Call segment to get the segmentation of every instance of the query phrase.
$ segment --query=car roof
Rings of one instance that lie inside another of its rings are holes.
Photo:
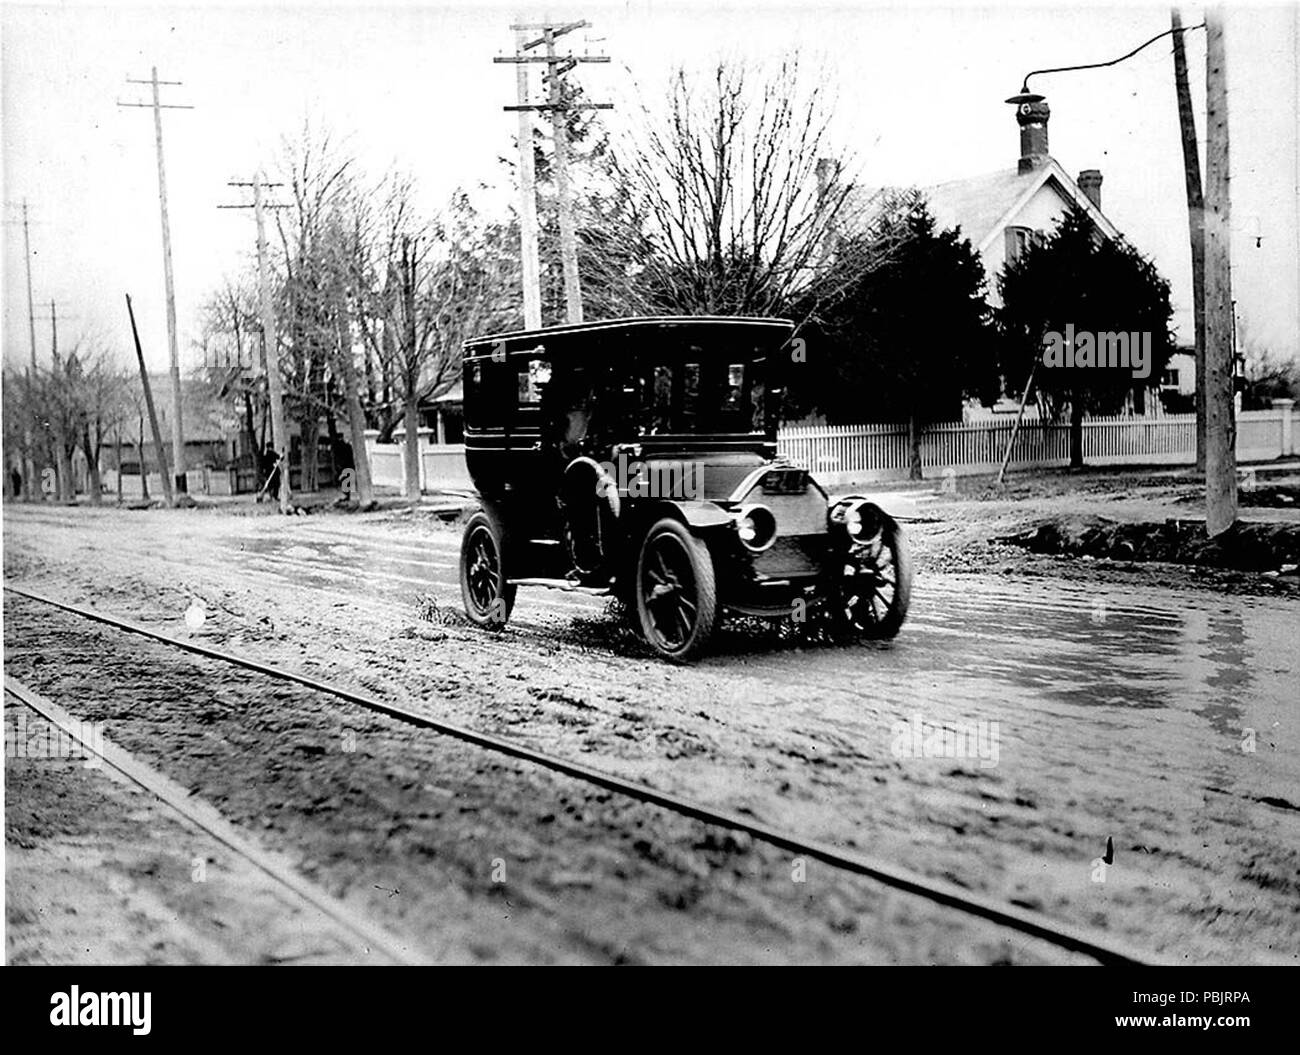
[[[467,353],[503,342],[526,342],[532,340],[552,340],[556,338],[580,338],[587,334],[607,336],[624,333],[630,336],[640,336],[656,330],[672,329],[691,330],[729,329],[735,331],[750,329],[769,332],[770,336],[788,336],[795,329],[792,321],[780,318],[737,316],[647,316],[615,319],[564,325],[532,330],[518,330],[485,335],[466,340],[463,345]]]

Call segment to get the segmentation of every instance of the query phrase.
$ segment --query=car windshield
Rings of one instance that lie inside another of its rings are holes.
[[[763,349],[738,349],[731,351],[689,346],[644,354],[637,376],[633,379],[634,401],[640,405],[641,433],[648,435],[720,433],[765,433],[768,416],[767,357]]]

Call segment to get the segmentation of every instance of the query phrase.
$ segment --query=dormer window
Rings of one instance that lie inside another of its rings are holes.
[[[1035,240],[1035,233],[1032,228],[1021,226],[1008,226],[1005,230],[1005,258],[1007,263],[1016,263],[1023,254]]]

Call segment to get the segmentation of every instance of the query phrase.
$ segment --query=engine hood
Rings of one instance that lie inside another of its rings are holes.
[[[611,473],[618,482],[620,492],[630,498],[653,497],[686,500],[726,501],[754,470],[770,463],[770,458],[753,451],[683,450],[679,448],[670,451],[641,450],[639,458],[635,451],[622,450],[616,454]]]

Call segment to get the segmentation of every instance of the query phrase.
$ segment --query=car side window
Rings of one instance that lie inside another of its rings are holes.
[[[476,359],[467,366],[464,378],[466,389],[467,403],[473,407],[473,420],[469,423],[472,428],[499,428],[503,423],[507,409],[501,398],[500,383],[503,367],[486,359]]]
[[[739,411],[743,405],[745,374],[744,364],[734,363],[728,365],[726,386],[722,394],[722,406],[725,411],[732,412]]]
[[[519,406],[534,406],[541,403],[543,387],[551,380],[551,366],[546,360],[534,359],[516,365],[516,380],[517,402]]]
[[[755,379],[751,386],[749,394],[749,422],[750,430],[754,432],[766,431],[767,423],[766,389],[761,377]]]
[[[671,423],[673,372],[672,367],[665,364],[655,365],[648,390],[649,402],[646,431],[650,434],[661,434],[670,431]]]
[[[689,432],[694,430],[704,409],[703,400],[704,395],[701,365],[696,361],[683,364],[682,371],[683,378],[680,420],[678,424],[682,430]]]

